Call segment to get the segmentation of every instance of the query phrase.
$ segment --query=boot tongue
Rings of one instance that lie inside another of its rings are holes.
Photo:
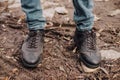
[[[30,30],[29,36],[33,37],[37,35],[37,30]]]

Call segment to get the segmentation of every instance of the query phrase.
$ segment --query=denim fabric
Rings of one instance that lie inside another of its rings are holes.
[[[21,0],[22,8],[23,10],[26,14],[26,19],[28,24],[28,28],[31,30],[44,29],[45,23],[46,21],[42,14],[42,11],[41,4],[40,0]]]
[[[75,8],[74,15],[74,20],[77,26],[78,31],[79,30],[83,30],[81,31],[85,30],[89,30],[93,28],[92,27],[94,22],[94,16],[92,12],[93,10],[93,0],[73,0],[73,4]]]
[[[93,8],[93,0],[73,0],[73,4],[75,9],[74,14],[74,19],[77,26],[77,29],[80,30],[88,30],[92,29],[94,17],[93,12],[92,14]],[[23,10],[26,14],[27,18],[27,21],[29,29],[44,29],[45,23],[46,22],[44,17],[42,15],[42,10],[40,0],[21,0]]]

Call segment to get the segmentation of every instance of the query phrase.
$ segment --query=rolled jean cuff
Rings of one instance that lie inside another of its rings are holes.
[[[79,25],[78,27],[77,25],[77,30],[80,31],[91,30],[93,26],[93,25],[86,26],[84,25]]]
[[[76,22],[76,24],[78,31],[80,31],[91,30],[93,28],[94,22],[94,17],[90,18],[90,19],[79,22]]]
[[[44,23],[40,22],[40,23],[29,24],[28,22],[28,26],[29,30],[33,30],[44,29],[45,27],[45,21]]]

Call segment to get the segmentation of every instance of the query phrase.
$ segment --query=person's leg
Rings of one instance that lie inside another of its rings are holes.
[[[43,16],[42,11],[41,4],[40,0],[21,0],[21,3],[23,11],[26,13],[26,19],[28,24],[28,28],[31,30],[44,29],[45,23],[45,18]]]
[[[74,19],[77,26],[77,29],[81,31],[82,30],[88,30],[92,29],[93,25],[94,16],[92,10],[93,12],[93,0],[73,0],[73,4],[75,8],[74,15]]]
[[[25,67],[36,67],[38,65],[41,58],[41,54],[43,53],[43,49],[44,37],[44,33],[45,19],[42,15],[42,10],[40,0],[21,0],[22,7],[24,12],[26,13],[28,26],[29,30],[29,33],[26,39],[22,45],[21,52],[21,58],[22,62]]]
[[[96,43],[96,34],[92,30],[94,18],[92,11],[93,11],[93,0],[73,0],[74,8],[75,6],[74,19],[77,26],[75,33],[74,41],[75,41],[77,48],[79,55],[80,53],[80,58],[82,66],[85,72],[92,72],[98,69],[101,59],[101,57],[99,51],[97,50]]]

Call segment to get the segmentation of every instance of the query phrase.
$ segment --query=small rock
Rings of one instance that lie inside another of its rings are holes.
[[[110,11],[110,15],[109,13],[108,16],[112,16],[110,17],[115,16],[119,14],[120,14],[120,9],[117,9],[115,10],[111,12]]]
[[[66,8],[64,7],[56,7],[55,10],[57,13],[62,14],[67,14],[68,12]]]
[[[118,52],[114,50],[101,50],[100,53],[101,51],[102,60],[109,59],[116,59],[120,58],[120,52]]]
[[[45,9],[43,12],[43,16],[47,18],[52,19],[55,13],[55,10],[52,8],[47,8],[49,9]]]

